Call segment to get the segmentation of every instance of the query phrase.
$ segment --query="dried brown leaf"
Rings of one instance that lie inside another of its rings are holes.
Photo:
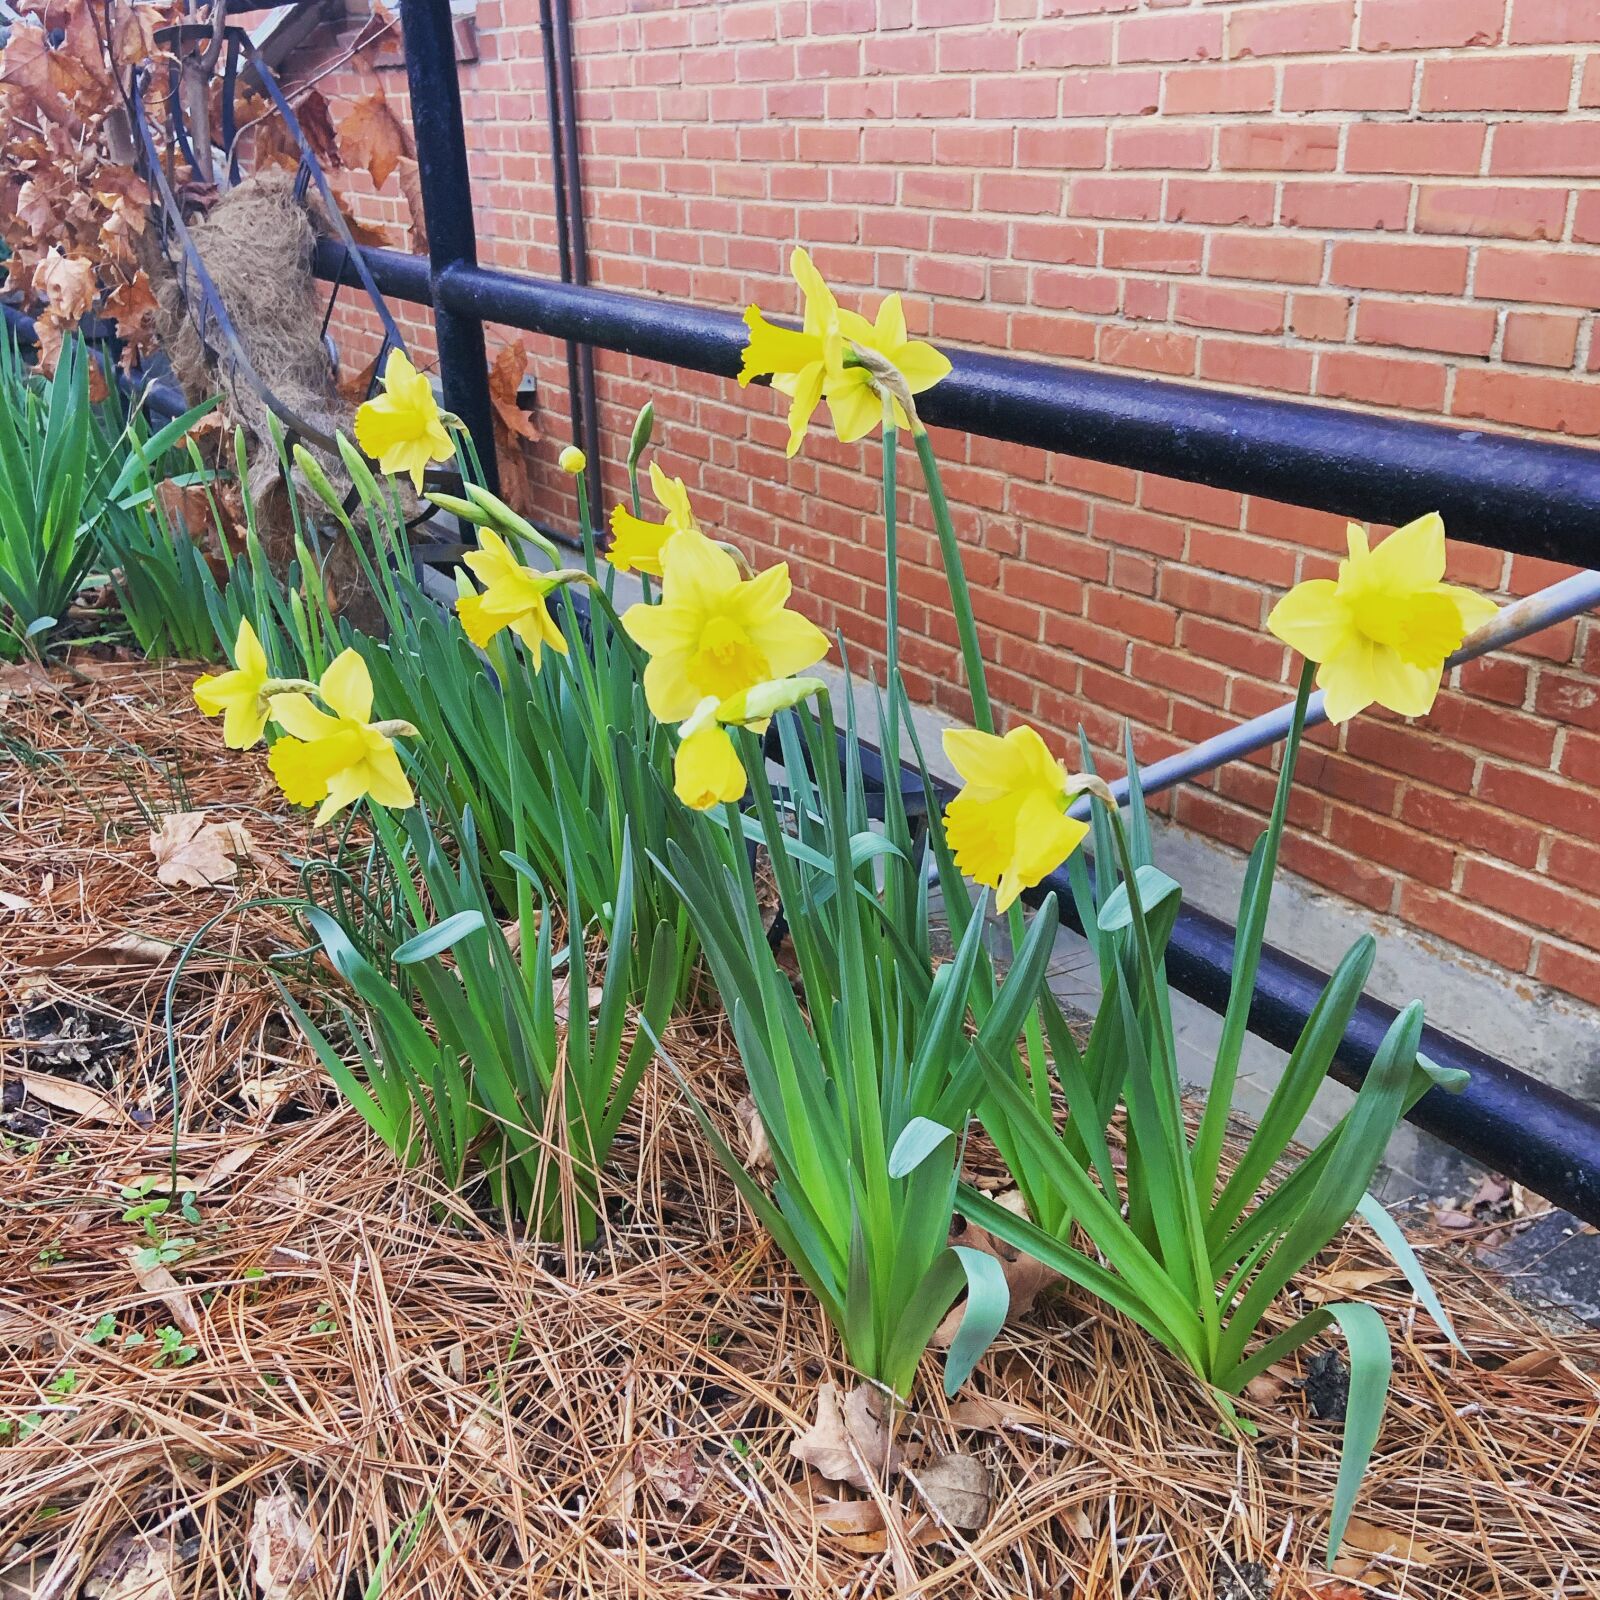
[[[258,1499],[253,1510],[249,1536],[252,1575],[262,1600],[289,1600],[310,1593],[318,1572],[315,1533],[297,1496],[281,1492]]]
[[[865,1490],[899,1468],[900,1456],[892,1438],[889,1402],[877,1388],[861,1383],[842,1395],[836,1384],[825,1380],[818,1388],[815,1420],[809,1429],[791,1443],[791,1454],[826,1478]]]
[[[1368,1290],[1401,1276],[1396,1267],[1383,1267],[1337,1270],[1308,1281],[1301,1286],[1301,1295],[1313,1304],[1321,1304],[1363,1294]]]
[[[249,833],[240,823],[207,821],[204,812],[187,812],[164,817],[160,831],[150,835],[150,848],[157,864],[157,880],[169,887],[212,887],[233,881],[237,876],[237,858],[250,859],[253,848]]]
[[[177,1600],[179,1589],[176,1551],[170,1538],[165,1535],[148,1536],[130,1531],[118,1535],[107,1548],[85,1579],[81,1592],[85,1600]]]
[[[118,1123],[126,1120],[120,1108],[106,1095],[85,1085],[42,1072],[31,1071],[24,1068],[8,1067],[6,1073],[19,1079],[30,1097],[60,1110],[101,1122]]]
[[[381,189],[400,161],[411,153],[405,131],[380,89],[355,102],[340,118],[339,139],[342,153],[349,166],[367,170],[375,188]]]
[[[130,1267],[141,1288],[161,1299],[168,1309],[178,1327],[190,1334],[198,1332],[199,1322],[186,1292],[166,1266],[160,1265],[142,1266],[138,1260],[138,1250],[131,1248],[126,1252]]]
[[[914,1475],[913,1481],[944,1522],[967,1533],[979,1529],[988,1521],[992,1499],[992,1486],[990,1472],[978,1458],[959,1452],[951,1452],[941,1456]]]

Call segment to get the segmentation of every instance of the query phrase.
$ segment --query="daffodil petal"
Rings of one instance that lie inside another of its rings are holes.
[[[270,702],[269,713],[271,720],[296,740],[310,742],[322,740],[338,732],[341,725],[338,719],[317,708],[305,693],[287,693],[273,696]]]
[[[730,803],[741,799],[747,787],[747,775],[733,742],[725,730],[713,721],[681,740],[674,762],[674,790],[680,800],[692,809],[705,810],[718,803]]]
[[[373,700],[373,687],[366,663],[357,651],[347,647],[325,670],[318,686],[319,697],[339,716],[364,725],[370,720]]]

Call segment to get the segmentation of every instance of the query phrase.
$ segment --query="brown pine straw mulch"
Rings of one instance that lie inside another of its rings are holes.
[[[1242,1448],[1224,1439],[1194,1383],[1135,1330],[1074,1295],[1051,1297],[1007,1331],[953,1404],[943,1400],[931,1360],[901,1433],[909,1467],[867,1496],[825,1481],[790,1457],[823,1380],[852,1381],[812,1302],[710,1160],[667,1072],[652,1071],[612,1166],[611,1222],[600,1249],[573,1262],[510,1235],[418,1172],[403,1176],[322,1076],[257,962],[289,938],[279,913],[229,917],[177,986],[181,1173],[198,1187],[199,1221],[171,1229],[194,1240],[166,1281],[137,1274],[127,1252],[146,1242],[120,1186],[166,1168],[171,1127],[161,1010],[172,961],[145,941],[181,942],[232,897],[293,890],[293,859],[314,847],[303,816],[278,807],[259,759],[230,755],[187,703],[187,670],[79,661],[79,672],[0,678],[0,860],[0,1035],[18,1014],[83,1017],[84,1062],[50,1065],[48,1048],[0,1042],[10,1134],[0,1156],[6,1265],[0,1296],[0,1417],[43,1420],[0,1441],[0,1595],[46,1597],[638,1595],[1156,1597],[1575,1597],[1600,1592],[1600,1397],[1594,1336],[1552,1333],[1461,1252],[1431,1247],[1425,1258],[1472,1358],[1452,1352],[1397,1279],[1372,1289],[1397,1345],[1394,1392],[1340,1577],[1320,1567],[1340,1428],[1312,1416],[1294,1364],[1245,1403],[1261,1437]],[[158,884],[148,840],[151,810],[203,810],[246,824],[257,852],[228,890]],[[676,1024],[671,1048],[737,1138],[738,1068],[725,1030],[708,1015]],[[918,1488],[939,1454],[975,1456],[993,1484],[988,1519],[968,1533],[940,1524]],[[1321,1276],[1384,1264],[1371,1236],[1356,1228],[1316,1268]],[[171,1326],[192,1358],[161,1358],[160,1329]]]

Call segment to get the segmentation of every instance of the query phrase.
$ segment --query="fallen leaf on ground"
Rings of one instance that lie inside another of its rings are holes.
[[[815,1516],[818,1526],[837,1536],[855,1536],[880,1532],[884,1526],[882,1510],[876,1501],[869,1499],[843,1501],[820,1501],[815,1504]]]
[[[66,966],[88,969],[148,967],[153,969],[164,965],[175,957],[176,949],[173,945],[135,934],[129,933],[98,941],[86,947],[76,946],[49,949],[18,965],[34,970],[49,970]]]
[[[262,1600],[288,1600],[310,1592],[317,1570],[314,1532],[297,1497],[286,1492],[258,1498],[253,1511],[249,1536],[249,1547],[254,1579]]]
[[[1362,1294],[1372,1288],[1401,1276],[1397,1267],[1386,1267],[1339,1270],[1308,1281],[1301,1286],[1302,1297],[1315,1304],[1320,1304]]]
[[[848,1483],[864,1490],[898,1468],[901,1456],[891,1437],[889,1404],[881,1392],[868,1384],[856,1385],[842,1396],[836,1384],[825,1380],[818,1388],[815,1420],[810,1428],[791,1443],[791,1455],[830,1480]]]
[[[1419,1537],[1394,1531],[1352,1516],[1346,1526],[1341,1551],[1349,1551],[1354,1556],[1379,1557],[1395,1561],[1402,1560],[1430,1567],[1438,1561],[1438,1553]]]
[[[249,859],[254,848],[248,831],[240,823],[207,821],[204,812],[187,812],[165,817],[159,832],[150,834],[150,847],[157,864],[157,880],[169,887],[211,887],[233,881],[237,875],[237,858]]]
[[[191,1186],[198,1195],[219,1187],[256,1160],[262,1145],[269,1141],[265,1138],[249,1141],[226,1152],[215,1160]]]
[[[980,1396],[974,1396],[954,1403],[948,1409],[949,1420],[956,1428],[999,1433],[1009,1424],[1021,1421],[1034,1414],[1024,1408],[1006,1401]]]
[[[125,1121],[122,1110],[106,1095],[85,1085],[45,1073],[9,1067],[6,1071],[21,1081],[29,1096],[57,1109],[99,1121],[115,1123]]]
[[[6,891],[0,891],[0,909],[9,912],[24,912],[32,909],[32,902],[25,898]]]
[[[177,1600],[178,1590],[175,1552],[171,1540],[163,1535],[149,1537],[133,1531],[118,1535],[107,1548],[85,1579],[81,1592],[85,1600]]]
[[[552,985],[553,1007],[555,1019],[559,1023],[564,1023],[568,1020],[569,1004],[569,981],[563,977],[555,980]],[[602,999],[603,991],[599,986],[589,986],[587,992],[588,1010],[592,1013],[597,1009]]]
[[[142,1288],[162,1300],[179,1328],[190,1334],[198,1332],[199,1322],[184,1288],[164,1265],[141,1267],[137,1262],[138,1251],[130,1248],[127,1252],[130,1268]]]
[[[975,1225],[969,1225],[958,1241],[961,1245],[988,1253],[1000,1262],[1010,1295],[1006,1318],[1008,1325],[1031,1312],[1039,1293],[1060,1277],[1053,1270]],[[965,1311],[963,1302],[953,1308],[939,1324],[930,1342],[937,1348],[946,1349],[953,1343]],[[1025,1202],[1019,1190],[1009,1190],[996,1197],[997,1203],[1020,1215],[1025,1215]]]
[[[976,1457],[953,1451],[940,1456],[932,1464],[916,1473],[912,1480],[944,1522],[955,1528],[969,1532],[982,1528],[989,1519],[992,1494],[991,1478],[988,1469]]]
[[[1565,1358],[1558,1350],[1530,1350],[1507,1361],[1495,1370],[1502,1374],[1533,1376],[1541,1376],[1566,1365]]]

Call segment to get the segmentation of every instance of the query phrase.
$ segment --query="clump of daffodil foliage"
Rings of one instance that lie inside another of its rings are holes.
[[[1356,526],[1336,578],[1302,582],[1272,610],[1270,630],[1305,658],[1272,813],[1245,874],[1230,995],[1209,1094],[1192,1127],[1179,1077],[1164,959],[1182,891],[1157,865],[1130,740],[1125,803],[1095,773],[1085,741],[1077,775],[1034,727],[996,724],[979,633],[938,466],[916,403],[952,370],[934,346],[911,338],[898,294],[867,315],[842,306],[804,250],[794,251],[800,328],[749,309],[741,386],[762,378],[788,398],[788,454],[799,452],[822,407],[842,443],[881,431],[887,640],[873,739],[890,780],[872,797],[848,661],[841,727],[822,668],[830,641],[796,606],[786,563],[759,570],[703,529],[684,483],[653,456],[647,474],[659,516],[646,516],[638,480],[654,417],[642,412],[628,451],[629,503],[613,506],[602,561],[575,447],[561,453],[578,495],[584,564],[568,569],[549,537],[463,472],[465,494],[430,497],[477,529],[450,613],[432,606],[411,576],[394,492],[344,444],[365,527],[358,529],[306,456],[299,466],[368,558],[390,633],[374,642],[321,615],[318,636],[343,642],[314,678],[276,677],[248,617],[231,640],[232,670],[196,683],[196,700],[240,750],[271,736],[269,766],[290,801],[315,808],[317,823],[364,802],[405,914],[381,937],[319,907],[311,923],[369,1015],[358,1076],[304,1013],[327,1069],[403,1161],[419,1160],[424,1134],[451,1181],[462,1183],[483,1140],[497,1151],[496,1198],[547,1237],[595,1238],[612,1132],[653,1052],[676,999],[701,959],[723,1000],[778,1176],[770,1190],[748,1174],[711,1116],[690,1099],[721,1162],[820,1303],[858,1372],[908,1401],[933,1331],[964,1299],[944,1382],[961,1384],[1008,1316],[1006,1276],[994,1254],[950,1242],[958,1213],[1115,1309],[1190,1368],[1229,1429],[1248,1432],[1232,1401],[1253,1376],[1334,1325],[1351,1352],[1350,1403],[1328,1548],[1336,1550],[1378,1432],[1392,1359],[1382,1317],[1365,1304],[1321,1306],[1271,1338],[1259,1330],[1287,1283],[1357,1212],[1377,1231],[1436,1318],[1444,1316],[1402,1234],[1366,1190],[1397,1120],[1429,1087],[1459,1085],[1420,1054],[1421,1005],[1398,1014],[1347,1116],[1310,1154],[1292,1160],[1288,1144],[1329,1068],[1375,957],[1371,938],[1358,941],[1330,978],[1242,1159],[1224,1171],[1222,1150],[1299,748],[1316,685],[1336,723],[1377,705],[1414,718],[1430,711],[1447,661],[1495,605],[1444,580],[1444,528],[1424,516],[1373,546]],[[975,724],[943,735],[959,785],[918,829],[892,776],[908,767],[934,792],[899,669],[898,446],[908,430],[929,498]],[[355,431],[382,474],[411,478],[459,453],[425,378],[397,351]],[[1096,955],[1103,999],[1086,1043],[1076,1039],[1046,981],[1061,891]],[[587,948],[605,949],[602,1014],[590,1030],[555,1015],[556,966],[579,984]],[[1018,1191],[1015,1206],[961,1183],[964,1142],[978,1124],[993,1138]],[[793,969],[772,950],[752,862],[765,853],[793,948]],[[934,956],[935,885],[955,955]],[[558,1183],[534,1159],[539,1138],[561,1149]],[[612,599],[624,573],[643,591],[619,616]],[[564,909],[566,950],[553,950],[551,908]],[[985,932],[990,910],[1003,921],[999,961]]]

